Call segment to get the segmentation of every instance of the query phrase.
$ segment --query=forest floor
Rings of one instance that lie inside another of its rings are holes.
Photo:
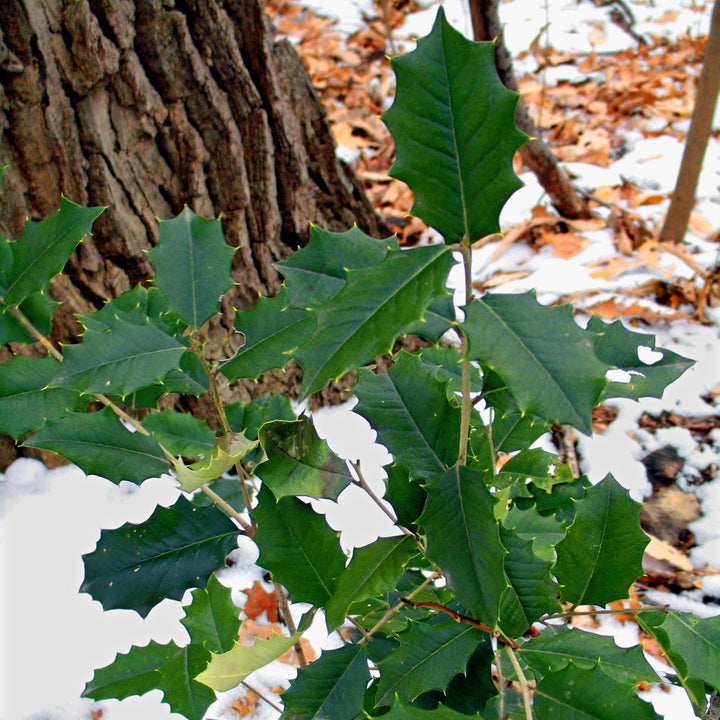
[[[609,471],[644,505],[643,526],[655,537],[645,558],[645,575],[636,585],[629,603],[666,603],[704,617],[720,613],[720,410],[720,112],[716,121],[685,243],[664,246],[656,240],[672,192],[695,99],[695,86],[703,59],[711,2],[683,0],[630,1],[599,7],[591,0],[556,0],[543,6],[529,0],[510,0],[500,5],[522,95],[543,135],[589,202],[596,217],[579,222],[560,218],[535,178],[517,159],[515,169],[526,184],[506,205],[501,220],[503,235],[475,250],[473,283],[477,291],[520,292],[535,288],[542,303],[574,302],[580,324],[592,314],[656,335],[657,343],[697,362],[660,400],[614,401],[596,410],[593,437],[572,437],[581,471],[596,483]],[[178,603],[162,603],[144,622],[128,611],[100,612],[98,604],[77,593],[82,572],[80,554],[91,551],[100,529],[146,518],[156,503],[172,503],[177,491],[168,480],[147,481],[141,488],[98,484],[72,467],[48,471],[34,460],[16,462],[0,480],[0,524],[17,551],[3,576],[17,591],[11,600],[0,595],[0,617],[14,617],[0,673],[14,702],[0,709],[3,720],[164,719],[170,714],[156,693],[119,702],[80,701],[79,694],[95,668],[111,662],[115,653],[149,640],[184,642]],[[356,169],[380,215],[406,246],[434,241],[434,233],[410,215],[413,199],[406,185],[386,175],[394,157],[391,139],[379,117],[392,103],[394,83],[389,57],[413,49],[415,38],[429,32],[438,3],[407,0],[269,0],[267,5],[280,33],[299,50],[328,113],[341,156]],[[366,477],[382,493],[382,467],[388,456],[348,406],[314,413],[316,428],[340,456],[361,459]],[[223,575],[247,619],[243,630],[250,635],[271,632],[274,605],[248,547],[239,549],[237,564]],[[322,507],[345,548],[363,545],[387,530],[383,516],[361,508],[350,487],[339,503]],[[248,690],[225,692],[206,717],[274,719],[279,713]],[[614,634],[619,644],[642,643],[659,669],[663,659],[629,616],[613,620],[586,616],[587,627]],[[274,700],[295,672],[291,656],[248,680]],[[695,717],[676,689],[670,686],[647,693],[659,713],[678,720]],[[470,25],[465,3],[445,1],[449,22],[469,36]],[[336,644],[317,627],[308,636],[315,653]],[[630,8],[633,22],[620,23],[610,13]],[[69,527],[67,517],[81,505],[87,512]],[[47,537],[58,538],[52,556],[48,556]],[[75,647],[72,659],[63,650]]]

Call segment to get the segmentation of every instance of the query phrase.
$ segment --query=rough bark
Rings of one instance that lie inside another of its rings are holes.
[[[684,238],[695,201],[697,186],[708,142],[712,131],[713,119],[720,86],[720,6],[720,0],[715,0],[703,66],[698,82],[695,105],[675,188],[672,195],[671,203],[659,236],[659,242],[682,242]]]
[[[7,233],[18,238],[26,217],[41,218],[57,210],[61,193],[78,203],[109,207],[51,291],[73,311],[91,309],[150,276],[152,269],[145,252],[157,240],[157,218],[172,218],[186,204],[205,216],[222,216],[227,241],[238,249],[234,271],[238,285],[234,303],[241,308],[254,304],[258,293],[273,294],[280,286],[273,264],[306,241],[310,221],[331,229],[346,229],[355,222],[373,235],[379,232],[377,220],[357,178],[336,158],[334,143],[323,111],[297,54],[286,41],[276,42],[259,0],[5,0],[0,3],[0,162],[9,165],[0,200],[0,213]],[[72,335],[67,323],[57,326],[63,340]]]
[[[213,356],[230,357],[240,341],[231,329],[233,307],[252,307],[259,294],[274,295],[281,283],[273,264],[306,242],[311,222],[332,230],[345,230],[355,223],[372,235],[388,234],[379,222],[355,174],[337,158],[327,119],[297,53],[287,41],[277,41],[261,0],[0,0],[0,163],[8,166],[0,196],[1,233],[12,238],[20,237],[26,218],[40,219],[58,210],[61,194],[80,204],[108,206],[95,225],[93,236],[83,242],[63,273],[52,282],[51,293],[61,303],[52,332],[55,342],[74,342],[80,331],[72,313],[92,310],[153,274],[146,250],[157,242],[157,219],[173,218],[186,204],[199,214],[222,217],[227,242],[238,248],[233,273],[238,284],[225,303],[225,319],[209,329]],[[270,389],[286,390],[298,382],[299,370],[291,367],[288,373],[269,373],[259,382],[233,388],[233,399],[247,400]],[[203,400],[190,399],[192,410],[205,417],[213,413]],[[8,357],[8,349],[0,348],[0,361]]]
[[[517,127],[532,138],[519,150],[523,160],[536,176],[560,214],[569,218],[591,218],[592,214],[583,198],[575,191],[553,152],[541,138],[541,133],[532,120],[524,103],[520,100],[518,104],[515,119]],[[518,84],[513,71],[511,56],[504,41],[503,28],[500,22],[498,8],[499,0],[469,0],[474,37],[479,41],[495,40],[495,57],[498,73],[504,85],[514,91],[518,92]]]

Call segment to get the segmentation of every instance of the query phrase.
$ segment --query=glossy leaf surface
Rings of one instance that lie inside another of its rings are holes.
[[[193,457],[212,451],[215,447],[217,439],[206,422],[186,413],[182,413],[172,410],[166,410],[162,412],[149,414],[143,421],[143,425],[159,443],[175,456]]]
[[[268,488],[263,487],[258,496],[258,503],[252,513],[259,526],[255,540],[260,549],[259,565],[272,572],[274,581],[285,585],[296,602],[308,602],[317,607],[323,606],[334,593],[336,582],[345,565],[345,557],[340,548],[337,535],[327,524],[323,516],[316,514],[310,506],[293,497],[285,497],[278,501]]]
[[[278,499],[288,495],[335,499],[350,483],[352,478],[346,463],[331,451],[326,442],[317,435],[312,420],[306,415],[294,421],[272,421],[263,425],[259,432],[259,440],[268,458],[255,471]]]
[[[484,636],[481,630],[448,618],[432,623],[411,622],[409,629],[400,635],[401,645],[379,664],[381,675],[377,699],[377,705],[392,705],[395,696],[404,701],[412,701],[423,692],[433,689],[444,689],[454,675],[464,670],[471,655]]]
[[[237,529],[223,513],[213,507],[199,508],[181,496],[170,508],[158,507],[148,520],[139,524],[127,524],[115,530],[104,530],[94,552],[83,556],[85,577],[80,589],[102,603],[105,609],[122,608],[134,609],[144,617],[159,602],[166,598],[180,600],[188,587],[204,587],[211,574],[218,568],[223,566],[225,557],[237,544]]]
[[[358,402],[353,411],[366,418],[378,433],[378,441],[387,447],[397,461],[410,469],[414,477],[424,478],[443,472],[455,462],[458,455],[460,416],[460,408],[447,399],[448,378],[440,375],[439,369],[422,362],[417,356],[402,352],[396,356],[396,362],[388,372],[377,375],[369,370],[361,369],[355,391]]]
[[[534,696],[534,705],[537,717],[561,720],[616,720],[621,717],[630,720],[654,720],[659,717],[654,711],[651,704],[644,702],[635,696],[635,688],[632,684],[619,682],[603,672],[599,663],[588,669],[581,668],[572,662],[562,669],[546,674],[538,684]]]
[[[232,601],[230,588],[224,585],[212,574],[204,588],[197,588],[191,592],[192,601],[185,609],[185,617],[180,621],[189,633],[192,643],[201,644],[213,653],[225,652],[231,649],[237,636],[240,625],[239,613],[240,609]]]
[[[638,614],[638,621],[643,629],[648,632],[657,640],[665,655],[676,671],[679,679],[686,690],[698,715],[705,713],[706,693],[706,684],[715,690],[720,690],[720,616],[700,619],[687,613],[672,612],[668,613],[652,612]]]
[[[192,329],[198,329],[213,315],[218,311],[220,297],[234,284],[230,274],[231,265],[235,250],[225,242],[220,219],[201,218],[186,206],[176,218],[159,222],[159,239],[157,245],[148,251],[155,267],[154,284],[161,289],[168,301],[170,309],[182,318]],[[182,268],[182,272],[178,272],[178,267]]]
[[[564,539],[557,547],[557,562],[554,573],[562,587],[562,600],[576,604],[592,604],[602,606],[609,602],[626,598],[631,584],[642,574],[642,555],[650,539],[641,529],[639,523],[640,505],[631,500],[628,492],[609,474],[603,481],[587,489],[582,502],[577,502],[576,516]]]
[[[561,424],[569,424],[587,434],[592,432],[591,413],[607,383],[605,375],[611,366],[599,360],[595,354],[592,335],[578,326],[573,319],[570,306],[548,307],[539,304],[533,293],[518,295],[497,293],[473,300],[465,309],[466,318],[462,326],[469,340],[469,357],[490,368],[506,382],[521,411]]]
[[[369,545],[355,550],[348,566],[339,577],[335,591],[325,608],[326,620],[329,632],[335,629],[344,621],[351,604],[393,590],[403,571],[405,563],[417,549],[413,539],[404,535],[396,537],[379,539]]]
[[[313,330],[314,323],[309,312],[304,309],[288,306],[288,289],[284,287],[279,294],[272,298],[260,296],[256,305],[252,310],[236,312],[235,328],[244,334],[245,342],[235,356],[221,365],[221,371],[231,381],[243,378],[257,379],[261,374],[269,370],[284,367],[290,359],[290,353],[309,337]]]
[[[7,305],[17,305],[33,293],[44,290],[52,278],[62,271],[76,247],[86,235],[90,233],[94,221],[104,210],[100,207],[82,207],[63,197],[58,212],[39,222],[28,220],[21,239],[11,244],[13,261],[9,269],[4,275],[4,286],[2,294]]]
[[[507,551],[501,542],[499,530],[494,513],[495,501],[486,488],[481,475],[464,467],[455,467],[441,476],[431,479],[427,484],[428,499],[423,513],[417,522],[427,531],[427,556],[442,569],[457,600],[466,610],[469,615],[493,628],[496,628],[502,597],[509,585],[504,566]]]
[[[58,363],[50,356],[41,359],[16,356],[0,365],[0,433],[5,433],[17,440],[22,436],[40,426],[47,420],[54,420],[65,413],[82,408],[84,403],[77,392],[62,388],[47,389],[47,383],[57,373]]]
[[[293,355],[304,370],[301,396],[305,397],[322,388],[330,381],[390,351],[395,340],[410,325],[420,320],[431,301],[446,294],[445,283],[453,258],[448,248],[434,246],[409,250],[389,249],[382,261],[371,267],[347,271],[347,283],[338,293],[314,311],[315,329],[312,335]]]
[[[522,185],[512,169],[512,159],[515,152],[528,138],[515,127],[514,118],[518,95],[508,90],[499,79],[495,67],[493,42],[475,43],[468,40],[450,26],[441,7],[431,33],[418,41],[417,50],[391,60],[397,81],[396,97],[391,109],[382,116],[397,146],[397,159],[388,173],[409,185],[415,196],[412,212],[441,233],[448,244],[459,243],[465,236],[472,242],[499,230],[498,219],[500,211],[510,195]]]
[[[80,344],[64,347],[64,360],[52,382],[52,386],[69,387],[84,392],[95,392],[125,397],[137,390],[161,382],[167,374],[178,366],[181,357],[186,349],[179,341],[159,328],[153,323],[131,324],[117,316],[106,330],[87,329]]]
[[[151,641],[150,645],[133,647],[127,654],[119,654],[111,665],[95,671],[93,679],[86,685],[83,696],[99,700],[115,698],[122,699],[135,695],[141,695],[155,689],[162,690],[164,700],[174,713],[180,714],[189,720],[202,720],[206,710],[215,700],[215,693],[194,679],[206,664],[211,653],[200,645],[194,644],[181,648],[172,643],[163,646]]]
[[[169,463],[156,441],[150,437],[128,431],[109,407],[94,413],[72,413],[49,421],[25,441],[25,445],[51,451],[79,466],[85,473],[98,475],[116,483],[126,480],[139,483],[150,477],[158,477],[169,470]]]
[[[366,652],[362,645],[347,645],[340,648],[323,652],[320,658],[308,666],[299,670],[297,681],[282,695],[285,708],[280,720],[324,720],[328,718],[335,720],[352,720],[362,711],[365,689],[370,677]]]

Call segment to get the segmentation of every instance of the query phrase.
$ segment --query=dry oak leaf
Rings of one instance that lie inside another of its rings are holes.
[[[552,246],[553,250],[553,255],[565,259],[570,259],[586,248],[591,243],[587,239],[572,232],[541,232],[541,240],[545,243]]]
[[[234,700],[231,706],[232,710],[240,717],[247,717],[254,714],[259,697],[251,691],[247,690],[244,695]]]
[[[267,618],[269,622],[274,623],[278,622],[278,608],[277,599],[274,592],[267,592],[260,581],[256,580],[251,588],[243,590],[247,597],[247,601],[244,607],[245,615],[251,620],[257,619],[263,612],[267,612]]]

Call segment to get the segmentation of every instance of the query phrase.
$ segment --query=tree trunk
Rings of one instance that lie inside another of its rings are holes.
[[[187,204],[198,214],[222,218],[227,243],[237,247],[233,272],[238,286],[225,298],[224,319],[209,328],[211,357],[231,357],[240,341],[232,330],[233,308],[248,309],[260,294],[273,295],[280,289],[280,278],[272,265],[306,242],[311,222],[331,230],[347,230],[354,222],[371,235],[389,234],[377,218],[356,175],[336,157],[335,145],[326,117],[297,53],[287,41],[277,41],[261,0],[0,0],[0,163],[8,166],[0,193],[0,234],[19,238],[27,216],[38,220],[58,210],[61,194],[82,205],[108,206],[94,226],[93,236],[82,243],[63,274],[52,281],[50,292],[61,303],[54,318],[53,341],[74,342],[81,331],[72,313],[92,311],[153,274],[146,250],[157,242],[157,218],[172,218]],[[271,389],[291,393],[299,384],[300,369],[291,367],[224,390],[225,398],[246,401]],[[180,399],[195,414],[213,420],[215,413],[207,397]],[[8,438],[0,438],[3,467],[15,456]],[[0,363],[11,355],[8,348],[0,348]],[[341,391],[332,387],[323,396],[332,399]]]
[[[720,0],[715,0],[702,70],[698,82],[695,105],[678,176],[668,212],[659,237],[660,242],[682,242],[684,238],[695,201],[697,186],[708,142],[711,134],[715,109],[720,88]]]
[[[273,295],[281,283],[272,265],[306,242],[310,221],[332,230],[345,230],[355,222],[373,236],[382,230],[358,179],[338,158],[326,118],[299,57],[287,41],[276,41],[261,0],[0,0],[0,163],[9,165],[0,197],[0,212],[6,234],[19,237],[26,217],[43,218],[58,209],[61,193],[79,204],[109,206],[62,275],[51,284],[54,297],[66,303],[54,339],[68,342],[79,332],[69,313],[90,310],[144,280],[153,272],[145,251],[157,241],[157,218],[172,218],[186,204],[199,214],[222,217],[227,241],[238,248],[234,271],[238,284],[232,304],[243,309],[253,305],[259,293]]]
[[[532,138],[519,151],[523,160],[536,176],[560,214],[569,218],[591,218],[592,214],[583,198],[573,188],[552,151],[540,137],[541,133],[532,120],[524,103],[520,100],[518,104],[515,119],[517,127]],[[518,84],[513,71],[512,60],[503,37],[503,29],[499,19],[498,4],[500,0],[469,0],[474,37],[478,41],[495,40],[495,57],[498,73],[504,85],[514,91],[518,92]]]

